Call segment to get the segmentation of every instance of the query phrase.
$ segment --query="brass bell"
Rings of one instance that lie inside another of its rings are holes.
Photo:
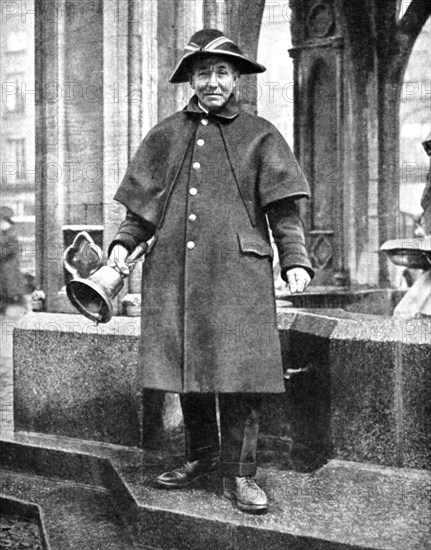
[[[66,285],[66,291],[69,299],[79,312],[88,318],[98,323],[107,323],[111,319],[113,312],[113,308],[112,301],[124,286],[124,280],[127,276],[122,273],[117,267],[104,266],[96,268],[89,277],[80,277],[78,272],[73,266],[73,255],[76,250],[82,251],[82,243],[86,241],[86,245],[92,240],[90,236],[80,233],[76,238],[73,244],[66,250],[64,262],[66,269],[74,274],[74,278]],[[137,246],[133,252],[126,258],[125,262],[131,272],[139,258],[148,251],[149,245],[145,242]],[[96,246],[93,242],[92,247]]]

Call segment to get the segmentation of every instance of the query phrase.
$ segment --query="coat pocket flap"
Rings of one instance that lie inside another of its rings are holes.
[[[254,254],[258,256],[264,257],[268,257],[273,258],[273,250],[269,242],[265,241],[261,236],[257,235],[250,235],[238,234],[238,239],[241,252],[248,254]]]

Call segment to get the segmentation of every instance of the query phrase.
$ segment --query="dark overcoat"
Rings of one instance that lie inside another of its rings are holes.
[[[115,196],[133,215],[157,228],[156,241],[143,266],[142,285],[141,356],[142,380],[145,387],[175,392],[254,392],[271,393],[284,391],[279,337],[277,327],[272,268],[273,254],[264,210],[272,203],[288,198],[308,196],[308,185],[286,142],[272,124],[261,118],[240,111],[232,95],[224,110],[217,115],[202,112],[194,96],[186,109],[159,123],[142,142]],[[281,262],[310,267],[305,254],[292,261],[292,239],[278,239]],[[130,244],[130,223],[114,241]],[[302,228],[297,230],[297,244],[303,246]]]

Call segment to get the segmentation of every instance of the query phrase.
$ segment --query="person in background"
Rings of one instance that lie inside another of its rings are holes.
[[[11,208],[2,206],[0,208],[1,224],[0,247],[0,314],[4,314],[8,306],[12,304],[22,304],[24,295],[24,283],[22,275],[20,271],[20,251],[18,239],[12,232],[13,223],[13,212]]]

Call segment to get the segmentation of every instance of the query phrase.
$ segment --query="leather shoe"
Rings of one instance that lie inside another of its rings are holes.
[[[164,473],[158,476],[155,481],[156,485],[162,488],[169,489],[183,488],[200,479],[208,475],[214,471],[218,465],[219,461],[219,457],[213,457],[210,459],[203,459],[185,463],[182,467]]]
[[[232,500],[238,509],[248,513],[257,514],[265,513],[268,508],[268,501],[265,493],[256,483],[253,477],[249,476],[236,476],[232,478],[223,477],[223,495],[230,500]]]

